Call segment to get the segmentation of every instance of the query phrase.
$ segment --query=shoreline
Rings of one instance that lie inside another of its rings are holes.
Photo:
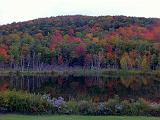
[[[36,70],[23,70],[25,71],[17,70],[0,70],[0,75],[9,75],[7,76],[12,75],[42,75],[57,76],[61,75],[65,76],[66,74],[66,76],[70,75],[81,76],[101,76],[114,75],[112,76],[117,75],[151,75],[156,76],[160,78],[160,70],[150,70],[146,71],[138,70],[125,70],[119,69],[121,70],[113,69],[72,69],[74,70],[70,69],[66,69],[62,70],[40,70],[42,71]]]

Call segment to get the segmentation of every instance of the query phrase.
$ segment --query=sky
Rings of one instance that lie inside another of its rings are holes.
[[[160,0],[0,0],[0,24],[8,24],[8,23],[24,21],[30,20],[38,18],[55,16],[66,15],[88,15],[92,16],[111,15],[124,15],[128,16],[147,17],[156,17],[160,18]]]

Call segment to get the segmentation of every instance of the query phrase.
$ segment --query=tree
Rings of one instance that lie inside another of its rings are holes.
[[[104,67],[109,68],[136,69],[151,69],[157,69],[160,64],[160,57],[159,53],[160,47],[160,19],[148,18],[143,18],[120,16],[102,16],[98,17],[82,16],[62,16],[40,19],[23,22],[4,25],[0,25],[0,51],[1,65],[8,67],[10,64],[10,67],[17,70],[30,69],[39,70],[46,69],[51,69],[53,65],[80,66],[84,66],[101,68]]]
[[[145,54],[142,59],[141,65],[141,69],[145,71],[149,69],[149,61],[147,60],[147,56]]]
[[[9,56],[7,50],[7,46],[5,45],[1,45],[0,48],[0,54],[1,60],[5,60],[8,59]]]
[[[125,52],[122,56],[120,60],[121,67],[122,69],[126,69],[131,68],[131,61],[129,56],[128,53]]]
[[[158,65],[158,56],[155,54],[154,53],[151,57],[151,62],[150,63],[151,69],[155,70]]]
[[[58,58],[58,65],[62,65],[63,63],[63,59],[62,55],[59,55]]]
[[[90,54],[86,54],[84,61],[84,65],[85,67],[90,66],[91,66],[92,62],[92,55]]]
[[[50,43],[50,46],[49,47],[52,52],[55,48],[55,44],[62,42],[63,38],[59,30],[56,30],[54,33],[54,34]]]
[[[160,68],[160,52],[158,55],[158,68]]]
[[[0,61],[1,67],[5,68],[3,67],[5,67],[5,63],[9,58],[8,51],[7,50],[7,46],[5,45],[1,45],[0,48]]]
[[[75,56],[79,57],[85,54],[86,50],[85,49],[85,45],[83,44],[79,44],[81,45],[76,46],[74,52],[75,50]]]
[[[38,40],[43,40],[44,39],[44,35],[43,37],[42,33],[38,33],[36,34],[35,35],[35,39]]]

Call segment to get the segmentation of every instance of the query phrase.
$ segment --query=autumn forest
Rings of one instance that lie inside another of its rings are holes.
[[[160,19],[156,18],[143,18],[137,17],[115,16],[103,16],[97,17],[76,15],[74,16],[62,16],[46,18],[41,18],[33,20],[28,21],[9,24],[0,26],[0,69],[27,70],[50,70],[55,68],[53,67],[74,67],[87,68],[91,69],[93,68],[116,69],[153,70],[160,68]]]

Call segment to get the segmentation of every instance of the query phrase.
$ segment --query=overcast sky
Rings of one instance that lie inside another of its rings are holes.
[[[63,15],[73,15],[78,14],[95,16],[104,15],[122,15],[131,16],[152,17],[159,17],[160,19],[160,0],[0,0],[0,24],[5,24],[14,22],[23,21],[29,20],[37,18],[54,16]]]

